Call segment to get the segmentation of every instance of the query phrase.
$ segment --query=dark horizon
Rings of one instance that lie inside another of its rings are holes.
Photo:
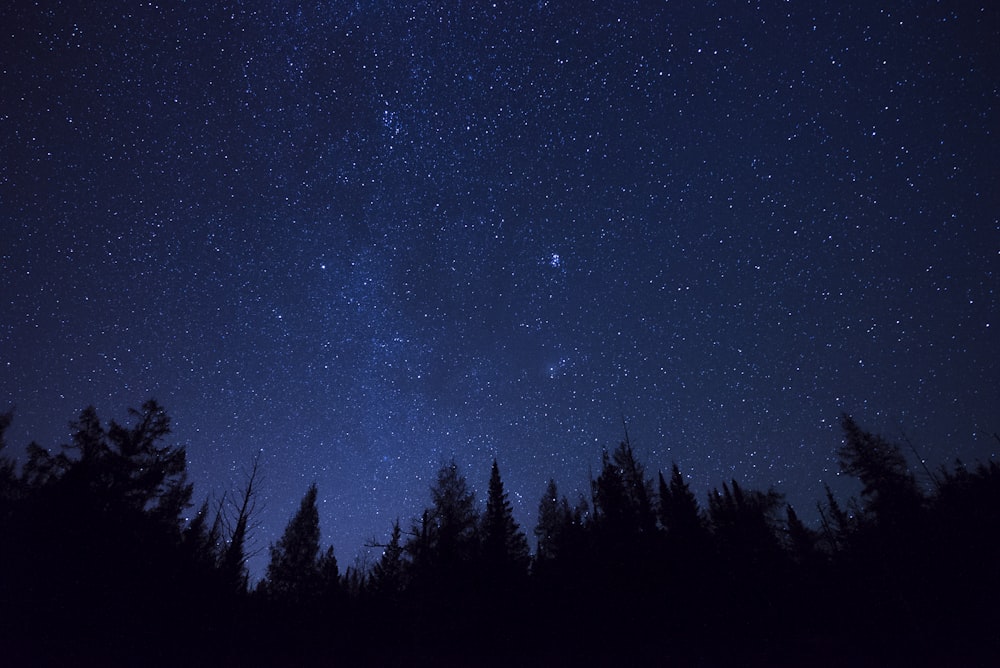
[[[431,501],[407,528],[396,522],[380,556],[362,568],[343,564],[322,540],[317,486],[311,484],[268,553],[265,577],[254,583],[246,567],[256,513],[263,505],[257,467],[223,505],[207,504],[186,520],[194,489],[186,480],[184,450],[168,443],[169,415],[152,400],[130,414],[130,422],[102,425],[94,409],[86,409],[74,423],[73,444],[57,454],[32,446],[22,468],[0,451],[0,532],[9,542],[0,555],[0,636],[7,661],[43,666],[71,662],[106,665],[337,665],[480,666],[759,665],[986,665],[998,650],[996,595],[1000,588],[1000,465],[995,461],[925,470],[933,488],[922,489],[900,446],[868,431],[845,414],[840,423],[845,440],[836,453],[840,470],[860,482],[860,496],[843,500],[828,488],[816,505],[822,524],[810,529],[781,493],[725,481],[700,504],[679,467],[651,476],[627,439],[602,455],[600,468],[589,480],[590,500],[571,501],[551,480],[539,502],[535,528],[518,526],[499,465],[493,460],[485,506],[477,506],[467,480],[454,460],[439,468],[429,490]],[[0,413],[0,447],[12,416]],[[534,552],[528,547],[527,533],[538,538]]]
[[[193,521],[203,503],[207,503],[212,513],[217,512],[219,503],[239,495],[252,477],[259,506],[248,529],[246,564],[251,585],[257,585],[263,577],[269,550],[275,543],[275,539],[264,540],[261,518],[268,504],[270,491],[267,478],[266,459],[260,457],[249,460],[241,470],[241,475],[231,487],[202,489],[191,479],[195,495],[183,514],[185,523]],[[353,552],[329,540],[331,531],[324,529],[337,521],[338,509],[327,502],[320,488],[318,497],[321,501],[319,519],[324,549],[331,547],[344,567],[368,569],[381,558],[395,521],[408,529],[419,522],[420,512],[389,519],[386,526],[368,532],[363,543]],[[666,467],[646,471],[653,482],[659,474],[669,478],[671,468],[678,467],[701,507],[706,509],[712,496],[725,486],[736,483],[753,490],[771,490],[781,495],[782,503],[791,506],[811,530],[819,531],[822,521],[819,509],[824,500],[822,494],[812,499],[791,499],[776,483],[750,484],[739,470],[700,491],[692,482],[691,477],[675,459]],[[959,453],[952,461],[934,462],[917,458],[916,446],[905,433],[902,440],[876,434],[899,450],[909,473],[923,494],[933,494],[943,472],[953,469],[959,463],[970,468],[998,461],[995,455],[985,460],[968,458]],[[627,429],[627,424],[623,424],[623,437],[613,446],[602,446],[596,453],[594,467],[589,470],[587,479],[580,481],[564,481],[550,475],[547,479],[558,483],[561,495],[572,503],[583,502],[593,505],[595,478],[602,458],[626,443],[642,462],[641,448],[636,448]],[[441,460],[427,476],[428,483],[422,509],[432,502],[433,476],[446,466],[455,465],[462,478],[468,481],[477,512],[482,512],[486,501],[486,484],[478,485],[472,482],[480,478],[479,472],[468,470],[453,456]],[[847,474],[839,463],[830,480],[822,482],[845,507],[859,502],[863,488],[857,479]],[[526,534],[531,554],[535,555],[538,545],[534,530],[540,519],[537,513],[538,503],[544,495],[544,489],[539,491],[526,521],[513,507],[512,512],[522,531]],[[8,438],[17,422],[16,412],[10,409],[7,415],[12,418],[6,430],[6,448],[1,454],[9,458],[20,473],[28,454],[27,447],[18,447]],[[97,413],[102,425],[107,428],[113,423],[129,426],[126,410],[121,415],[104,417]],[[40,445],[53,456],[62,450],[72,454],[71,438],[56,447],[46,447],[33,438],[30,443]],[[186,449],[187,445],[176,442],[171,435],[165,437],[165,444]],[[303,487],[302,494],[319,483],[312,481]],[[834,454],[844,445],[846,437],[842,434]],[[994,440],[1000,445],[1000,435],[994,434]],[[503,471],[503,462],[495,460]],[[66,422],[71,431],[73,421]],[[185,460],[190,468],[190,457]]]

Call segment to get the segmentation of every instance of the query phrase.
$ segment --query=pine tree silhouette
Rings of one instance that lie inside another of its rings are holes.
[[[865,510],[871,513],[877,522],[889,523],[912,522],[923,505],[924,499],[917,485],[915,477],[909,470],[901,448],[880,436],[862,430],[849,415],[844,414],[841,421],[846,441],[837,453],[842,471],[859,479],[862,484],[862,498],[866,501]]]
[[[405,587],[405,570],[404,551],[401,542],[402,533],[398,518],[393,524],[389,541],[385,546],[382,556],[373,567],[370,576],[370,583],[371,589],[376,595],[391,599],[396,599],[401,595]]]
[[[319,574],[320,530],[317,503],[318,487],[312,483],[301,501],[298,509],[287,525],[280,539],[270,547],[270,558],[262,588],[269,596],[287,601],[306,601],[316,596]]]
[[[491,470],[486,507],[482,522],[482,555],[488,576],[501,581],[506,581],[513,577],[526,574],[529,561],[529,550],[526,538],[514,518],[512,508],[502,482],[497,462],[494,458]]]

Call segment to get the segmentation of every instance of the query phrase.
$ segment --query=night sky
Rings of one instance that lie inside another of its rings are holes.
[[[16,409],[8,439],[18,454],[32,438],[51,448],[69,440],[68,422],[91,403],[104,419],[127,420],[126,409],[154,396],[173,418],[173,441],[186,446],[197,501],[238,487],[258,451],[264,475],[256,548],[276,540],[312,480],[319,484],[324,542],[333,543],[343,569],[399,516],[405,527],[430,501],[428,489],[442,463],[454,456],[483,503],[491,459],[497,458],[517,516],[529,533],[548,477],[573,499],[623,435],[623,415],[638,456],[652,474],[676,460],[699,496],[731,477],[756,488],[774,484],[809,519],[826,482],[847,493],[856,490],[836,474],[841,411],[895,440],[904,433],[930,465],[990,458],[1000,447],[1000,220],[1000,5],[994,2],[235,2],[15,2],[0,8],[0,405]],[[252,562],[259,577],[266,554]]]

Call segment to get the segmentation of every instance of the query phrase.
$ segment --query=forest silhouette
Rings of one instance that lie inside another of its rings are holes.
[[[203,666],[778,666],[995,665],[1000,655],[1000,468],[994,460],[969,467],[960,462],[914,474],[900,445],[866,431],[846,414],[842,421],[844,440],[837,454],[842,472],[859,480],[860,497],[839,501],[829,488],[816,505],[820,522],[808,527],[778,491],[749,489],[733,478],[699,501],[675,463],[669,472],[647,473],[627,439],[603,454],[588,497],[567,498],[552,479],[541,493],[533,554],[525,530],[516,523],[497,461],[493,462],[483,507],[454,460],[443,464],[429,490],[430,505],[416,518],[394,522],[380,558],[367,569],[340,569],[332,546],[322,547],[316,485],[309,486],[279,540],[271,545],[263,580],[251,583],[245,554],[260,493],[256,461],[242,487],[194,510],[184,448],[169,445],[170,421],[162,407],[150,400],[123,423],[102,424],[92,407],[72,422],[72,441],[55,453],[30,443],[19,467],[2,438],[14,415],[0,414],[0,663],[6,665]]]

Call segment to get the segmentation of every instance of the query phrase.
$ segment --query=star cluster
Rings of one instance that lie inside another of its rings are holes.
[[[348,562],[366,540],[419,513],[438,465],[454,456],[482,497],[491,459],[497,457],[520,521],[529,529],[546,480],[554,476],[567,493],[583,492],[602,449],[623,438],[623,416],[638,454],[652,472],[676,461],[701,493],[731,477],[754,486],[773,485],[805,509],[836,479],[839,413],[894,438],[905,432],[929,464],[993,456],[1000,400],[997,329],[1000,210],[996,103],[1000,78],[1000,10],[988,3],[642,3],[514,2],[31,3],[17,0],[0,9],[0,287],[0,405],[16,408],[9,441],[55,446],[69,439],[65,423],[90,403],[108,420],[153,395],[168,409],[200,496],[235,487],[257,452],[266,477],[257,544],[275,540],[311,481],[319,483],[325,537]]]

